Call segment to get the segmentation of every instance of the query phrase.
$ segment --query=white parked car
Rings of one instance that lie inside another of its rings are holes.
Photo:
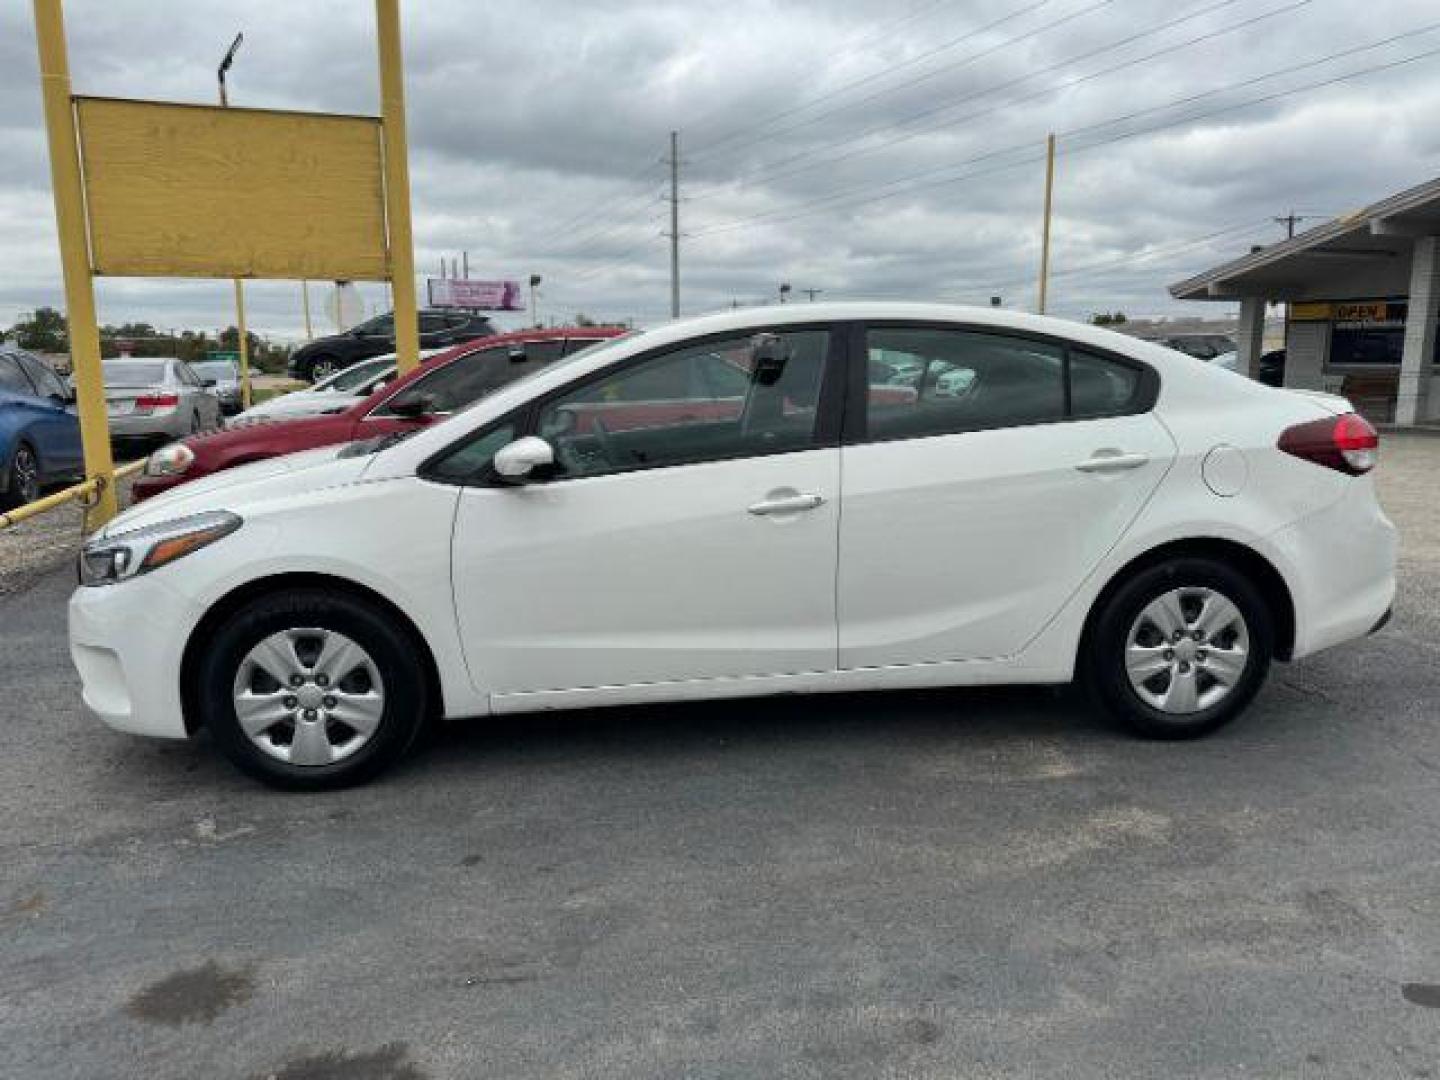
[[[390,354],[357,362],[306,389],[283,394],[256,405],[234,417],[227,426],[241,426],[263,420],[291,419],[344,411],[395,378],[396,357]],[[436,354],[436,349],[422,353],[422,358]]]
[[[415,434],[266,461],[187,484],[122,515],[86,544],[70,613],[71,646],[88,707],[118,730],[182,739],[203,725],[238,767],[276,785],[315,789],[367,778],[402,754],[426,720],[562,708],[836,690],[1082,681],[1103,708],[1141,735],[1197,737],[1237,715],[1260,687],[1270,665],[1363,636],[1384,622],[1394,595],[1395,536],[1372,491],[1377,435],[1342,399],[1268,388],[1112,331],[1006,311],[889,303],[832,303],[743,310],[677,322],[598,346],[540,371]],[[869,354],[884,349],[971,373],[960,396],[870,383]]]

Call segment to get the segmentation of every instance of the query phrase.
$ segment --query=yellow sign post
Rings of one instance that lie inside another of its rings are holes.
[[[86,245],[86,218],[76,133],[71,113],[72,104],[61,0],[34,0],[42,89],[68,321],[68,339],[75,382],[87,479],[95,480],[99,486],[92,514],[102,524],[119,510],[115,490],[91,267]]]
[[[389,276],[392,286],[397,368],[402,375],[419,364],[418,320],[411,220],[406,127],[403,84],[401,39],[398,0],[376,0],[381,98],[381,111],[384,146],[385,206],[389,228]]]
[[[392,286],[398,366],[403,373],[419,364],[418,325],[411,229],[398,0],[376,0],[382,115],[378,118],[73,96],[70,87],[61,0],[33,0],[69,325],[88,477],[102,479],[95,520],[102,523],[116,512],[94,297],[95,275],[233,278],[242,353],[247,347],[242,280],[248,278],[387,281]]]

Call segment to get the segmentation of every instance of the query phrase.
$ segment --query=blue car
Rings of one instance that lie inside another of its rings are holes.
[[[0,508],[12,508],[37,499],[45,485],[82,477],[84,469],[80,430],[72,392],[48,366],[24,351],[0,345]]]

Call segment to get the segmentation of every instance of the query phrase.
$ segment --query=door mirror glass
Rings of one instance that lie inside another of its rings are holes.
[[[437,406],[437,400],[433,394],[419,393],[404,398],[392,404],[389,411],[392,415],[407,419],[415,419],[435,413]]]
[[[771,333],[759,333],[752,339],[750,368],[755,382],[760,386],[767,387],[775,385],[784,373],[787,357],[779,335]]]
[[[493,460],[495,471],[503,478],[510,480],[521,480],[531,476],[538,470],[553,465],[555,459],[553,447],[543,439],[536,436],[525,436],[502,447],[495,455]]]

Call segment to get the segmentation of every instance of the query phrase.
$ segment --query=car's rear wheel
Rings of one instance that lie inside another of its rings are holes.
[[[276,787],[316,791],[366,781],[398,759],[414,741],[427,711],[427,682],[414,643],[383,609],[355,597],[309,589],[261,597],[232,614],[215,632],[198,668],[195,701],[220,750],[242,771]]]
[[[1086,640],[1081,665],[1083,681],[1105,711],[1142,736],[1164,739],[1194,738],[1212,732],[1240,713],[1263,684],[1273,655],[1273,620],[1262,594],[1245,575],[1211,558],[1181,557],[1145,568],[1126,581],[1103,602]]]
[[[40,471],[38,458],[29,444],[22,442],[17,446],[10,463],[6,492],[0,494],[0,508],[9,509],[34,501],[40,497]]]

